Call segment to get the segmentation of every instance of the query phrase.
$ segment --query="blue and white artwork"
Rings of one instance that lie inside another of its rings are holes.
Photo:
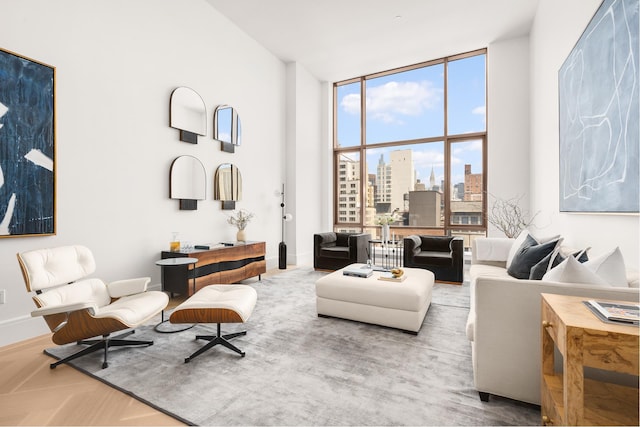
[[[600,212],[637,213],[640,209],[640,182],[639,77],[639,0],[604,0],[559,71],[560,191],[560,212]]]
[[[46,235],[55,234],[55,182],[54,159],[55,149],[54,68],[0,49],[0,237]]]

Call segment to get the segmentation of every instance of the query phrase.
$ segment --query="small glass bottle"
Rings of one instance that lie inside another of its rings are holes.
[[[179,252],[180,250],[179,232],[173,232],[173,236],[171,241],[170,242],[170,251],[173,252]]]

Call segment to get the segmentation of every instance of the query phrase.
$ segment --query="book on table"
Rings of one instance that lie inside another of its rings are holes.
[[[361,266],[348,266],[343,269],[343,275],[348,276],[365,278],[370,277],[373,273],[373,269],[366,265]]]
[[[405,280],[406,278],[406,274],[401,275],[403,276],[396,277],[391,273],[382,273],[378,278],[378,280],[388,281],[395,282],[401,282]]]
[[[640,304],[624,303],[615,303],[591,300],[585,301],[585,303],[600,319],[618,323],[623,323],[636,325],[640,324]]]

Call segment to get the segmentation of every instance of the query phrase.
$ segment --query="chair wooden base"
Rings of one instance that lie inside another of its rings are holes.
[[[132,334],[136,331],[131,330],[111,338],[109,334],[104,336],[100,339],[84,340],[78,341],[78,344],[87,345],[90,346],[50,365],[50,369],[54,369],[59,365],[73,360],[80,357],[94,352],[100,350],[104,350],[104,358],[102,366],[102,370],[108,367],[107,356],[109,347],[132,346],[148,346],[153,345],[153,341],[128,340],[120,339]]]
[[[209,342],[191,355],[185,359],[185,363],[189,363],[192,359],[203,353],[214,346],[219,344],[239,354],[243,357],[245,356],[245,353],[235,346],[228,341],[229,340],[236,337],[246,335],[246,331],[239,332],[225,335],[221,335],[221,324],[217,322],[217,335],[196,335],[196,339],[201,339],[209,341]]]

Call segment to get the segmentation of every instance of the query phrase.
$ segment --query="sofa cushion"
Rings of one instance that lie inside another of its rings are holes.
[[[414,256],[414,260],[415,264],[421,265],[444,266],[451,266],[453,261],[452,254],[449,252],[422,251]]]
[[[539,244],[532,236],[528,235],[524,242],[516,253],[507,271],[511,276],[520,279],[529,279],[531,268],[545,257],[555,251],[555,250],[562,239],[553,240],[543,244]]]
[[[508,274],[506,268],[497,266],[480,264],[473,264],[470,268],[469,274],[472,282],[479,276],[494,278],[512,278]]]
[[[349,259],[350,255],[349,249],[348,247],[334,246],[329,247],[325,247],[320,249],[320,256],[330,258]]]
[[[347,233],[336,233],[336,246],[338,246],[347,247],[349,243],[348,244],[349,234]]]
[[[423,250],[425,249],[429,251],[440,252],[445,252],[449,253],[451,250],[451,243],[452,237],[444,236],[420,236],[421,242],[421,246]]]

